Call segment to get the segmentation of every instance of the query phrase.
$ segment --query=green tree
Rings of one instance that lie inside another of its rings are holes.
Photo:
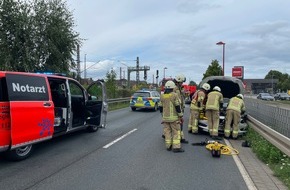
[[[210,76],[221,76],[222,74],[222,68],[219,64],[217,60],[212,60],[211,65],[210,64],[206,71],[203,75],[203,79]]]
[[[278,91],[276,90],[279,89],[284,92],[285,92],[290,89],[290,76],[286,73],[282,73],[276,70],[270,70],[266,76],[265,75],[265,79],[278,79],[278,82],[276,88],[275,87],[274,91]]]
[[[105,83],[107,91],[108,98],[116,98],[116,94],[117,90],[116,79],[117,75],[115,71],[115,70],[112,69],[106,73]]]
[[[19,70],[24,71],[28,71],[27,64],[30,60],[30,52],[32,52],[31,45],[31,31],[32,33],[31,21],[29,17],[30,12],[29,7],[25,5],[22,1],[8,0],[3,0],[0,4],[0,70],[10,70],[15,71]]]
[[[67,9],[66,4],[63,0],[37,0],[33,1],[11,0],[2,0],[0,3],[0,69],[3,70],[24,71],[29,72],[42,71],[63,72],[68,73],[70,68],[74,68],[75,64],[73,60],[73,55],[76,51],[77,44],[80,44],[79,34],[73,30],[74,26],[74,21],[71,12]]]

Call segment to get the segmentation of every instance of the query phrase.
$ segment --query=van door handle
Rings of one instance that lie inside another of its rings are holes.
[[[46,107],[50,107],[51,105],[51,103],[47,102],[45,102],[44,105]]]

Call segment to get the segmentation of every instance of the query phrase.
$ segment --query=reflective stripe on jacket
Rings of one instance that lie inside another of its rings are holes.
[[[174,92],[172,92],[168,94],[162,94],[160,100],[160,106],[163,107],[162,117],[164,122],[173,122],[178,120],[179,118],[177,117],[182,117],[183,115],[183,113],[177,113],[176,108],[176,106],[180,106],[180,101],[176,93]]]
[[[199,90],[195,92],[192,98],[191,105],[190,104],[190,109],[195,110],[203,109],[204,105],[204,101],[206,97],[206,95],[204,91],[200,90]],[[198,107],[198,103],[200,103],[200,107]]]
[[[184,95],[182,94],[183,92],[182,93],[177,85],[175,89],[174,90],[174,91],[177,95],[180,101],[180,104],[183,111],[185,107]]]
[[[241,111],[245,111],[245,107],[244,102],[243,100],[237,97],[232,97],[234,98],[231,98],[228,105],[227,110],[233,110],[238,112],[241,113]]]
[[[220,107],[220,103],[224,102],[223,101],[223,96],[220,92],[216,91],[213,91],[209,93],[207,97],[206,108],[206,110],[214,110],[219,111]]]

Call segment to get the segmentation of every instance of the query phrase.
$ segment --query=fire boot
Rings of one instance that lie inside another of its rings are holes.
[[[171,150],[175,153],[179,153],[184,152],[184,149],[180,148],[175,148]]]

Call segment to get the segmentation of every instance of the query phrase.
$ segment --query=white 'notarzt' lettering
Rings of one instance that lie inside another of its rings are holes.
[[[45,92],[45,88],[44,86],[38,87],[40,86],[29,86],[28,84],[24,85],[20,85],[19,83],[12,83],[12,90],[15,92],[24,92],[39,93],[47,93]]]

